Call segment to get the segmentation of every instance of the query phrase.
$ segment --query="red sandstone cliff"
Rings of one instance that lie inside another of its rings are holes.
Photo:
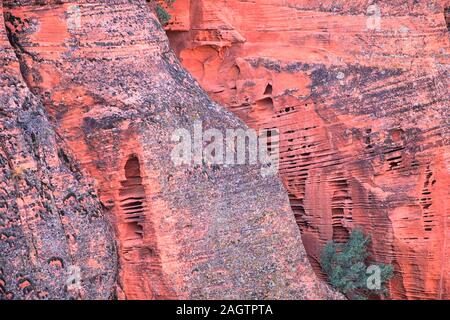
[[[215,104],[180,65],[171,51],[165,34],[144,0],[53,1],[5,0],[5,18],[11,41],[19,58],[22,74],[28,86],[42,101],[58,134],[68,145],[74,156],[95,180],[100,199],[114,228],[118,245],[119,263],[118,298],[136,299],[211,298],[289,298],[306,299],[338,297],[317,279],[309,264],[284,188],[276,177],[261,177],[260,166],[230,167],[205,165],[176,167],[169,158],[174,145],[170,137],[175,129],[191,127],[195,120],[202,120],[205,128],[247,128],[234,115]]]
[[[55,133],[45,113],[42,103],[30,92],[22,78],[18,61],[8,40],[4,26],[2,5],[0,1],[0,299],[109,299],[115,296],[116,274],[118,270],[114,237],[103,210],[90,180],[86,179],[64,142]]]
[[[216,101],[224,105],[253,128],[279,128],[282,134],[281,159],[281,176],[289,192],[292,206],[309,258],[319,273],[318,254],[328,240],[345,241],[351,228],[362,227],[373,239],[372,251],[374,260],[394,264],[395,277],[390,286],[392,298],[450,299],[450,222],[449,189],[450,180],[449,119],[449,36],[445,16],[449,11],[450,1],[341,1],[265,0],[248,1],[232,0],[177,0],[173,12],[173,20],[167,29],[171,44],[186,67]]]

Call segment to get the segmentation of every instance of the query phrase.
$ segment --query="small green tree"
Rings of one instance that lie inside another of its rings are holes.
[[[171,16],[163,6],[159,3],[158,4],[158,0],[147,0],[147,2],[155,2],[155,8],[158,19],[163,26],[167,25],[171,18]],[[172,7],[172,6],[175,1],[176,0],[163,0],[166,4],[168,7]]]
[[[393,267],[389,265],[370,263],[367,262],[369,256],[368,247],[371,241],[370,237],[365,237],[362,231],[358,230],[353,230],[348,241],[342,244],[338,244],[333,241],[329,242],[322,251],[320,259],[323,271],[325,272],[331,285],[338,290],[351,299],[367,299],[371,294],[384,295],[387,293],[386,284],[393,275]],[[373,276],[368,267],[369,265],[376,266],[375,272],[378,272],[379,279],[377,279],[379,285],[374,288],[368,284]]]

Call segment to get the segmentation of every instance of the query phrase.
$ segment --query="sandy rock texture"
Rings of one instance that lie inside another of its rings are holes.
[[[116,296],[116,283],[118,268],[114,234],[90,179],[86,178],[67,146],[57,134],[49,121],[41,101],[31,93],[21,75],[19,62],[8,40],[3,19],[3,7],[0,1],[0,299],[110,299]]]
[[[66,142],[75,158],[95,181],[95,186],[114,231],[118,246],[119,264],[118,297],[124,299],[231,298],[250,299],[256,298],[317,299],[339,298],[323,282],[318,280],[309,263],[284,187],[277,177],[262,177],[260,165],[232,166],[213,166],[205,163],[194,166],[175,166],[170,157],[175,143],[171,139],[172,133],[179,128],[191,129],[195,121],[202,121],[205,129],[248,128],[235,115],[211,101],[207,94],[181,66],[171,50],[165,33],[144,0],[52,1],[4,0],[5,20],[27,86],[41,99],[58,135]]]
[[[400,299],[450,299],[450,272],[449,139],[449,1],[386,1],[220,0],[177,0],[172,11],[173,18],[167,29],[171,44],[184,66],[200,83],[214,100],[222,104],[253,128],[279,128],[281,132],[281,176],[288,190],[292,207],[309,257],[316,271],[320,274],[319,253],[328,240],[345,241],[353,228],[361,228],[373,238],[372,255],[374,260],[395,266],[395,277],[390,285],[390,297]]]

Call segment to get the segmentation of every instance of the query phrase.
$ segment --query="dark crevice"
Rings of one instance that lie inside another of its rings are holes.
[[[352,199],[350,196],[350,188],[347,180],[341,177],[339,177],[330,184],[334,192],[331,205],[332,205],[331,213],[332,223],[332,228],[333,232],[332,237],[333,241],[337,243],[346,243],[348,240],[350,235],[348,230],[346,226],[346,222],[352,222],[352,212],[353,206]]]
[[[271,83],[267,84],[264,94],[265,95],[272,95],[273,91],[273,88],[271,84],[269,84]]]
[[[142,181],[139,159],[135,156],[131,156],[124,167],[126,180],[121,182],[122,187],[119,192],[121,209],[125,223],[125,240],[142,240],[144,236],[144,230],[143,225],[145,218],[145,208],[146,206],[145,191]]]
[[[450,7],[448,7],[444,9],[444,14],[445,18],[448,31],[450,32]]]

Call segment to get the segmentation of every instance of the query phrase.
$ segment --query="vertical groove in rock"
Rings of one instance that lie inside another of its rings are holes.
[[[119,221],[118,225],[120,242],[122,242],[121,251],[121,255],[126,262],[122,273],[124,289],[125,293],[135,292],[137,298],[140,293],[147,292],[148,298],[153,299],[176,299],[175,293],[171,291],[164,279],[161,258],[152,218],[152,209],[150,201],[148,199],[152,191],[146,192],[145,187],[145,176],[141,166],[139,158],[136,154],[132,154],[128,158],[123,169],[124,180],[120,181],[119,198]],[[143,283],[141,275],[144,271],[151,280],[147,284]],[[128,298],[134,298],[129,293]]]
[[[450,32],[450,6],[449,6],[444,9],[444,14],[447,26],[448,31]]]

